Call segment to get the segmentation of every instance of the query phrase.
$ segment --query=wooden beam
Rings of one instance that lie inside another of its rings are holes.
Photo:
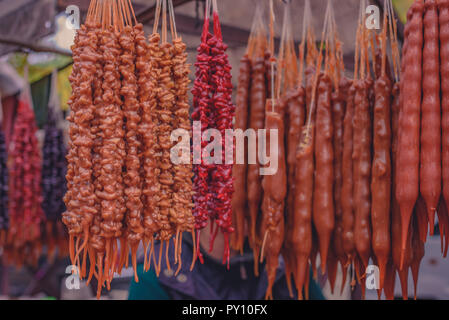
[[[155,14],[156,8],[156,4],[154,5],[149,7],[141,10],[138,10],[135,6],[136,17],[139,22],[143,24],[147,24],[153,21]],[[192,1],[194,0],[173,0],[173,6],[176,7]],[[178,21],[176,18],[176,22],[178,23]],[[178,15],[176,15],[177,19]]]
[[[190,35],[200,35],[202,31],[203,26],[202,19],[199,24],[197,18],[191,16],[180,14],[176,14],[176,24],[178,32]],[[231,42],[241,44],[247,44],[250,32],[247,30],[225,24],[221,24],[221,28],[226,42],[229,43]]]
[[[245,29],[221,23],[221,28],[224,39],[225,42],[230,45],[234,44],[240,46],[246,46],[250,35],[250,31]],[[182,33],[190,35],[200,35],[202,30],[203,25],[202,20],[198,24],[197,18],[186,15],[180,14],[176,14],[176,25],[179,33]],[[275,47],[279,49],[280,42],[280,38],[276,36],[275,41]],[[298,47],[301,41],[296,41],[294,46]]]
[[[77,1],[69,0],[57,0],[57,8],[58,12],[65,12],[66,8],[71,5],[76,5],[79,7],[81,15],[83,16],[87,13],[91,0],[75,0]],[[137,12],[144,10],[146,6],[138,3],[133,3],[133,9]]]
[[[16,0],[14,1],[6,1],[0,2],[0,17],[4,17],[13,12],[27,5],[33,1],[34,0]]]
[[[200,36],[202,29],[202,21],[198,22],[196,18],[191,16],[180,14],[176,14],[176,23],[178,31],[185,34]],[[242,46],[246,45],[250,34],[249,30],[244,29],[229,25],[222,24],[221,27],[227,43]],[[136,13],[136,17],[139,22],[145,25],[149,25],[153,22],[155,14],[156,6],[154,5],[146,8],[141,5],[133,4],[134,9]],[[87,12],[90,0],[78,0],[77,6],[78,5],[82,14]],[[58,11],[65,11],[65,9],[68,5],[73,4],[73,0],[58,0]],[[182,5],[194,0],[173,0],[174,7]],[[277,48],[280,43],[280,38],[275,38],[275,44]],[[299,45],[298,41],[295,46]]]

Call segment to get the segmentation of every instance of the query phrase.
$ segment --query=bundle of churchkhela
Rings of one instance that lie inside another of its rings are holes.
[[[65,253],[64,250],[67,246],[66,235],[61,224],[61,220],[62,214],[65,210],[65,205],[63,201],[63,196],[65,192],[66,158],[66,150],[64,142],[64,134],[62,129],[58,126],[58,122],[62,120],[57,102],[58,98],[56,88],[56,72],[53,72],[49,107],[47,113],[47,120],[44,127],[45,135],[42,151],[42,186],[43,198],[42,205],[46,218],[46,225],[44,233],[43,240],[47,245],[47,254],[51,260],[56,248],[58,249],[58,255],[62,257]]]
[[[449,215],[447,209],[449,184],[448,179],[449,166],[448,147],[445,137],[448,131],[449,107],[447,89],[447,74],[448,59],[445,55],[448,41],[449,1],[417,0],[412,5],[407,14],[407,22],[404,32],[404,44],[402,50],[402,56],[399,111],[398,122],[397,158],[395,162],[396,171],[395,196],[397,203],[397,219],[401,225],[400,238],[393,245],[393,260],[400,276],[404,298],[407,293],[406,280],[409,268],[411,268],[415,283],[415,294],[420,261],[424,254],[423,244],[429,231],[432,236],[434,229],[435,213],[438,217],[443,257],[447,255],[449,236]]]
[[[219,130],[222,140],[214,143],[222,145],[218,153],[205,158],[201,157],[201,164],[194,164],[194,189],[195,193],[194,200],[195,205],[194,209],[197,249],[196,253],[200,260],[203,261],[202,255],[199,249],[200,230],[206,227],[208,220],[210,223],[211,236],[210,243],[210,250],[212,250],[215,237],[219,229],[223,233],[225,243],[223,261],[229,266],[230,246],[229,248],[230,235],[233,231],[231,202],[234,191],[232,172],[232,164],[228,164],[225,154],[225,145],[234,141],[225,141],[225,130],[233,128],[234,106],[231,100],[232,91],[231,74],[231,69],[226,52],[228,46],[223,42],[216,0],[206,1],[205,18],[201,40],[195,65],[196,69],[196,77],[192,91],[193,97],[193,108],[192,119],[201,123],[201,133],[210,128]],[[213,35],[210,30],[210,21],[209,14],[211,5],[213,9]],[[208,143],[207,139],[202,140],[200,145],[193,148],[207,147]],[[201,155],[201,150],[194,150],[192,151]]]
[[[69,244],[72,263],[77,266],[81,277],[88,276],[88,282],[95,275],[98,281],[98,297],[104,284],[109,288],[114,272],[120,272],[128,263],[129,251],[137,282],[136,260],[137,248],[142,241],[145,248],[145,270],[154,262],[157,275],[160,271],[163,244],[157,262],[153,250],[154,241],[162,241],[166,246],[166,256],[170,239],[175,236],[175,256],[180,268],[180,247],[184,231],[193,233],[191,165],[189,161],[185,164],[173,164],[170,157],[172,130],[182,128],[190,132],[187,99],[189,66],[186,62],[186,47],[175,31],[173,4],[166,0],[157,2],[157,15],[153,35],[146,41],[142,25],[137,23],[130,0],[116,0],[100,1],[92,0],[85,25],[78,30],[73,48],[74,65],[70,79],[73,91],[70,103],[71,113],[68,119],[70,123],[67,174],[67,192],[64,199],[67,209],[63,216],[63,222],[67,226],[70,237]],[[167,12],[170,12],[170,22],[173,44],[167,41]],[[156,32],[162,7],[162,37]],[[87,275],[87,257],[90,261],[90,268]]]
[[[338,191],[340,173],[338,169],[338,162],[341,156],[341,132],[337,132],[340,119],[337,111],[341,106],[333,107],[340,100],[332,98],[339,94],[340,87],[341,61],[337,54],[339,45],[335,28],[332,4],[329,0],[326,11],[319,54],[316,56],[313,31],[311,27],[306,27],[307,50],[306,89],[306,117],[297,154],[298,163],[302,165],[303,162],[308,165],[308,174],[304,176],[297,171],[297,185],[301,185],[301,178],[312,188],[303,191],[305,202],[297,201],[294,206],[295,214],[303,215],[302,220],[306,217],[307,235],[303,251],[298,254],[297,272],[293,274],[296,282],[298,291],[304,290],[305,296],[309,295],[306,288],[309,267],[304,262],[305,253],[309,253],[311,266],[315,270],[316,257],[319,253],[322,272],[328,272],[332,290],[336,268],[336,216],[335,195]],[[324,57],[324,70],[321,69]],[[327,50],[323,52],[323,44]],[[298,293],[300,299],[303,293]]]
[[[286,268],[287,284],[292,294],[292,279],[300,298],[308,297],[309,270],[318,271],[317,256],[322,274],[326,273],[332,292],[336,287],[337,271],[340,266],[343,273],[342,290],[349,279],[352,286],[358,281],[364,297],[366,272],[370,263],[377,265],[380,271],[378,296],[393,300],[396,272],[401,283],[403,299],[408,299],[408,277],[411,270],[416,295],[420,262],[424,255],[424,246],[428,233],[433,234],[435,213],[438,217],[443,257],[448,254],[449,224],[445,195],[445,143],[441,136],[445,129],[445,103],[444,78],[445,20],[449,15],[449,1],[416,1],[409,10],[401,63],[395,18],[391,1],[384,0],[383,26],[379,33],[365,26],[364,12],[367,2],[362,0],[356,39],[354,80],[344,77],[342,44],[338,38],[332,4],[330,0],[327,7],[320,48],[316,48],[309,1],[305,2],[302,39],[299,48],[299,73],[296,68],[295,53],[288,41],[282,41],[277,64],[278,77],[271,87],[265,70],[272,72],[271,63],[263,64],[264,50],[269,46],[258,7],[247,50],[241,61],[238,90],[235,128],[243,129],[277,128],[285,137],[279,142],[279,153],[285,153],[285,160],[279,158],[279,169],[274,176],[261,177],[258,172],[259,164],[238,165],[234,166],[234,177],[238,184],[233,200],[234,234],[232,248],[242,251],[246,235],[258,261],[268,256],[270,249],[278,257],[277,248],[279,244]],[[269,282],[266,298],[270,298],[270,280],[276,267],[268,259],[266,264]],[[276,216],[286,221],[283,230],[268,227]],[[283,120],[282,127],[272,116],[277,113]],[[266,98],[272,98],[265,108],[258,108]],[[284,190],[284,173],[287,182]]]
[[[31,102],[31,94],[28,87],[19,100],[14,127],[9,148],[9,156],[11,160],[11,164],[9,174],[9,228],[7,234],[6,242],[4,246],[5,255],[9,263],[19,267],[25,264],[36,265],[41,252],[42,246],[40,239],[41,233],[41,223],[44,219],[44,213],[41,206],[42,202],[41,177],[41,156],[36,134],[37,128],[34,113]],[[25,79],[28,79],[26,70]]]
[[[287,283],[290,293],[292,295],[291,280],[292,274],[297,274],[297,259],[306,242],[298,241],[298,235],[305,234],[296,228],[302,228],[307,226],[307,222],[295,223],[299,216],[295,216],[295,202],[297,198],[295,194],[296,190],[303,186],[297,184],[296,177],[297,164],[296,155],[302,127],[305,119],[305,93],[302,84],[302,74],[303,70],[298,70],[294,46],[292,46],[293,40],[290,35],[289,43],[290,59],[294,59],[294,61],[282,60],[281,53],[279,59],[280,67],[285,67],[284,73],[286,73],[285,82],[286,85],[284,98],[285,126],[285,135],[287,158],[287,186],[288,184],[286,204],[285,236],[281,251],[284,258],[286,271]],[[300,63],[303,62],[303,55],[300,59]],[[290,73],[292,79],[288,82]],[[305,34],[305,28],[304,26],[303,39]],[[291,33],[291,27],[287,30]],[[296,227],[294,228],[288,227],[288,225]],[[295,68],[290,68],[291,64]],[[305,42],[301,43],[304,47]],[[302,49],[299,54],[303,53]]]
[[[291,269],[291,251],[295,250],[294,244],[290,242],[292,233],[287,234],[284,226],[292,221],[292,216],[288,214],[292,209],[293,194],[287,198],[287,174],[291,178],[293,168],[287,165],[289,148],[296,137],[294,118],[299,110],[292,110],[297,98],[297,92],[296,87],[298,75],[296,56],[293,39],[289,4],[284,6],[283,24],[280,49],[277,59],[277,71],[275,76],[272,66],[271,77],[268,82],[271,88],[265,111],[265,128],[267,132],[266,150],[272,150],[271,143],[276,142],[278,152],[271,155],[276,157],[277,171],[263,176],[262,185],[263,190],[262,213],[258,230],[258,240],[262,242],[256,243],[260,248],[260,263],[266,257],[266,269],[268,277],[268,285],[265,298],[272,299],[272,287],[275,281],[279,258],[281,251],[288,261],[287,274]],[[269,43],[270,51],[274,52],[274,39],[273,22],[274,18],[272,2],[270,2],[270,34]],[[271,139],[271,133],[277,131],[277,141]],[[270,65],[274,65],[275,61],[272,57]],[[284,210],[287,211],[287,221],[284,216]]]
[[[313,113],[309,113],[311,106],[313,77],[310,76],[314,69],[312,56],[316,54],[313,31],[311,24],[311,12],[310,3],[306,0],[304,14],[302,40],[299,49],[299,73],[297,86],[287,101],[288,134],[287,138],[288,166],[288,196],[287,203],[286,236],[283,246],[283,256],[285,256],[287,283],[291,293],[291,279],[292,275],[298,292],[298,299],[303,297],[303,286],[307,287],[304,291],[306,298],[308,294],[307,288],[309,269],[309,258],[312,252],[312,206],[314,163],[314,134]],[[299,144],[304,138],[306,119],[310,119],[309,136],[305,144],[299,149]],[[304,63],[306,48],[308,61],[307,78],[307,91],[303,83]]]
[[[194,221],[192,214],[192,171],[189,158],[187,164],[173,164],[170,155],[170,150],[174,144],[171,140],[171,132],[179,127],[190,131],[187,97],[188,89],[188,66],[186,62],[186,46],[177,35],[174,26],[174,14],[171,0],[168,7],[171,18],[170,26],[173,40],[173,44],[169,43],[167,36],[166,1],[157,3],[162,3],[162,35],[157,34],[158,19],[156,18],[153,34],[150,36],[149,53],[152,60],[150,80],[155,87],[159,86],[157,93],[152,98],[150,95],[151,112],[153,116],[153,137],[157,136],[157,140],[151,147],[157,167],[154,168],[155,176],[151,194],[147,195],[147,201],[153,205],[152,220],[159,229],[158,233],[161,241],[165,241],[167,253],[170,239],[175,235],[175,259],[178,263],[178,272],[180,268],[181,258],[179,258],[182,238],[181,233],[185,231],[193,233]],[[156,271],[159,275],[163,245],[160,246],[159,261]],[[167,265],[170,269],[169,261],[166,255]],[[156,199],[148,199],[150,195]],[[145,183],[151,183],[148,179]]]
[[[433,113],[433,119],[438,125],[439,110],[443,111],[441,117],[442,137],[449,134],[449,87],[447,83],[449,67],[449,59],[446,55],[449,51],[449,1],[438,1],[439,50],[440,62],[439,68],[440,78],[440,91],[442,94],[440,104],[440,109],[437,109],[438,113]],[[440,223],[440,231],[444,256],[447,256],[449,244],[449,212],[446,205],[449,201],[449,144],[446,139],[441,138],[442,147],[441,148],[442,152],[441,156],[442,166],[442,189],[438,189],[445,200],[441,199],[437,211]],[[432,7],[434,3],[426,4],[426,14],[424,18],[425,31],[424,36],[424,43],[426,49],[432,46],[428,44],[431,35],[431,29],[430,25],[432,20],[435,25],[435,19],[436,12]],[[427,209],[431,216],[429,218],[430,225],[432,228],[432,215],[434,211],[432,207]],[[434,52],[433,62],[438,64],[438,57]],[[439,171],[435,169],[436,178],[438,178]],[[426,141],[426,143],[437,143],[438,141]],[[434,46],[438,45],[438,41],[433,40]],[[444,251],[443,248],[443,234],[445,237]],[[437,80],[437,76],[433,75],[434,82]],[[433,150],[439,150],[438,144],[437,146]],[[424,143],[422,135],[421,137],[421,143]],[[436,28],[433,24],[434,28],[434,32],[436,32]]]
[[[360,17],[356,41],[357,45],[355,76],[350,89],[351,93],[347,100],[347,104],[351,104],[352,110],[352,157],[350,165],[352,168],[352,193],[350,194],[352,205],[351,212],[354,223],[346,229],[349,229],[353,238],[354,249],[351,258],[359,283],[363,283],[362,279],[370,258],[372,247],[371,242],[372,238],[371,223],[370,219],[371,215],[371,199],[370,186],[372,163],[372,158],[371,147],[373,142],[372,129],[372,113],[374,102],[373,96],[374,90],[369,57],[370,54],[369,49],[371,44],[370,39],[371,34],[364,26],[363,21]],[[362,296],[364,296],[365,286],[362,286]]]
[[[263,7],[259,2],[256,8],[250,39],[248,43],[247,52],[241,59],[236,101],[236,107],[235,128],[243,130],[250,129],[258,130],[265,128],[265,115],[266,99],[271,96],[272,78],[274,71],[274,59],[267,42],[267,34],[263,22]],[[233,218],[235,230],[231,244],[235,250],[242,252],[246,233],[248,234],[249,245],[253,248],[255,264],[255,274],[258,275],[258,268],[260,241],[257,233],[263,194],[262,185],[262,177],[259,173],[260,166],[253,148],[253,154],[247,153],[248,148],[245,144],[245,154],[249,154],[243,164],[236,164],[233,171],[234,183],[236,189],[232,201]],[[257,135],[253,143],[257,146]]]

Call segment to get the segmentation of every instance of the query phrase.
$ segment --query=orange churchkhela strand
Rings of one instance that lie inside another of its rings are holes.
[[[174,81],[171,76],[171,65],[172,45],[167,40],[167,32],[166,1],[162,1],[162,38],[157,32],[158,25],[156,24],[150,39],[150,46],[154,46],[155,52],[155,58],[153,61],[153,67],[158,68],[158,84],[160,86],[155,99],[155,115],[158,121],[157,132],[157,173],[159,189],[153,218],[159,229],[158,236],[161,242],[159,254],[159,259],[156,268],[156,274],[160,273],[162,252],[164,247],[166,248],[166,261],[167,267],[170,271],[170,264],[168,258],[168,249],[169,241],[175,232],[170,222],[170,217],[177,214],[173,209],[173,193],[172,188],[174,183],[173,176],[173,165],[170,159],[170,149],[172,145],[170,138],[170,134],[173,129],[174,121],[173,112],[174,106],[174,95],[171,90],[174,86]]]
[[[176,273],[180,271],[181,265],[182,232],[190,232],[195,240],[194,231],[194,218],[192,212],[193,204],[192,200],[193,194],[192,178],[193,174],[190,156],[187,164],[179,164],[174,166],[174,195],[173,193],[174,208],[178,215],[174,221],[176,227],[175,250],[175,262],[179,263]],[[186,44],[182,40],[182,38],[177,35],[176,30],[173,4],[170,0],[169,9],[171,17],[171,23],[173,47],[173,56],[172,73],[175,81],[176,97],[174,113],[176,121],[175,126],[191,133],[191,126],[189,116],[188,93],[188,86],[190,81],[188,77],[190,65],[187,62]],[[193,258],[196,256],[194,251]],[[193,259],[191,267],[193,268]],[[196,246],[193,245],[194,250]]]
[[[91,153],[94,142],[94,135],[91,131],[91,122],[94,117],[95,109],[92,99],[92,87],[95,74],[95,65],[98,60],[97,48],[98,38],[94,17],[94,10],[97,10],[96,1],[92,1],[90,5],[86,24],[81,26],[76,35],[74,46],[72,47],[74,64],[72,73],[69,79],[72,85],[72,94],[69,104],[71,111],[68,120],[70,124],[69,131],[69,148],[67,158],[68,163],[67,172],[67,192],[64,198],[67,210],[63,215],[63,222],[67,226],[70,236],[69,245],[70,257],[73,265],[76,265],[80,254],[79,249],[79,239],[83,238],[83,248],[89,241],[90,226],[95,215],[99,213],[96,205],[97,201],[92,180],[92,157]]]

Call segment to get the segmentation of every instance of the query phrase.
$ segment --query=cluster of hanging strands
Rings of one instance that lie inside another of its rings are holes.
[[[66,205],[67,210],[62,217],[70,235],[69,246],[72,263],[77,266],[81,278],[88,277],[88,284],[94,275],[99,283],[97,293],[99,298],[103,286],[109,287],[115,272],[121,273],[123,266],[128,266],[129,251],[137,282],[137,248],[142,241],[145,248],[145,270],[149,269],[152,258],[158,275],[161,267],[162,244],[157,262],[153,251],[155,239],[166,245],[166,259],[168,263],[168,245],[173,236],[175,244],[175,258],[180,271],[182,232],[193,232],[191,170],[188,164],[173,165],[170,160],[170,150],[172,146],[170,135],[173,129],[180,127],[190,131],[187,100],[188,68],[186,61],[185,45],[176,33],[172,1],[158,1],[154,32],[146,42],[142,24],[137,24],[130,0],[91,0],[86,23],[78,30],[73,48],[74,65],[70,78],[72,89],[68,156]],[[167,8],[169,13],[173,44],[167,43]],[[162,7],[162,44],[156,31]],[[90,261],[90,268],[87,274],[87,256]]]

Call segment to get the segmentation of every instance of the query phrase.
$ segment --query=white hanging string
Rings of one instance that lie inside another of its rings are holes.
[[[172,30],[172,34],[174,34],[174,39],[171,40],[173,40],[178,39],[178,37],[176,25],[174,10],[173,1],[171,0],[169,0],[169,9],[170,21]]]
[[[387,0],[386,2],[387,6],[384,10],[388,11],[389,22],[390,40],[390,44],[392,53],[392,57],[394,64],[394,74],[396,82],[398,82],[400,77],[400,64],[401,66],[400,55],[398,50],[397,35],[397,28],[395,19],[394,10],[391,0]]]
[[[166,43],[167,41],[167,0],[163,0],[162,5],[162,32],[161,30],[162,38],[162,43]]]
[[[327,6],[323,28],[321,38],[320,50],[318,60],[316,61],[314,82],[313,85],[314,91],[312,94],[311,102],[310,103],[309,112],[307,116],[306,127],[305,141],[304,141],[303,145],[308,145],[310,141],[310,133],[312,121],[312,115],[314,111],[314,107],[316,96],[316,89],[318,81],[318,76],[320,72],[319,68],[321,63],[323,53],[322,53],[325,41],[327,27],[329,22],[329,6]]]
[[[309,16],[307,14],[307,9],[306,11],[308,0],[306,0],[303,17],[302,31],[302,35],[301,42],[299,49],[300,62],[299,69],[299,81],[298,85],[300,86],[302,85],[302,81],[304,77],[304,64],[306,40],[306,30],[308,23]]]
[[[62,112],[60,106],[60,101],[58,93],[58,73],[57,69],[52,70],[51,80],[50,97],[48,105],[48,109],[52,109],[57,125],[58,125],[63,121],[63,117]]]
[[[161,10],[162,0],[157,0],[156,6],[155,19],[153,27],[153,34],[157,33],[159,22]]]
[[[210,18],[211,4],[211,0],[206,0],[205,11],[205,17],[203,18],[208,19]]]
[[[281,43],[278,56],[278,68],[282,69],[278,70],[278,74],[277,78],[275,98],[279,99],[280,97],[282,82],[284,74],[284,71],[283,66],[285,63],[285,45],[287,32],[288,16],[288,6],[284,5],[283,23],[282,27],[281,36]]]
[[[28,106],[32,109],[30,110],[34,110],[34,107],[32,99],[31,88],[29,81],[29,70],[28,59],[27,57],[24,68],[24,80],[25,82],[23,90],[20,96],[20,98],[24,101],[28,103]]]

